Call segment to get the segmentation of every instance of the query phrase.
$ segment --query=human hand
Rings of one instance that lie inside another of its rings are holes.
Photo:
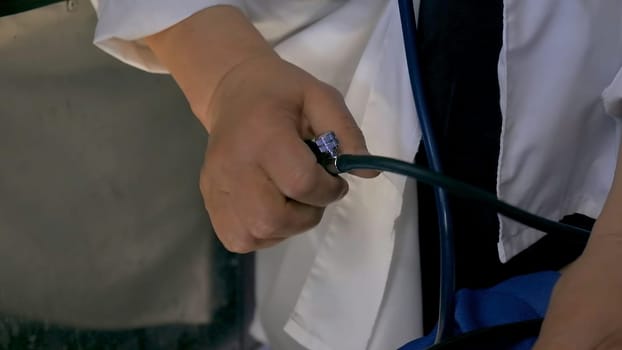
[[[359,154],[367,153],[363,135],[347,109],[340,92],[279,57],[246,19],[240,11],[230,6],[216,6],[202,11],[164,31],[147,38],[146,42],[171,72],[186,96],[194,112],[210,134],[206,155],[200,178],[200,188],[216,234],[229,250],[240,253],[248,252],[273,245],[291,236],[309,229],[320,221],[325,207],[330,203],[344,196],[348,188],[346,180],[331,175],[321,167],[304,141],[327,131],[334,131],[339,139],[343,153]],[[376,176],[376,172],[367,171],[354,174],[367,177]]]
[[[320,165],[304,141],[329,130],[334,131],[339,136],[342,152],[354,154],[367,153],[363,135],[348,111],[340,93],[302,70],[272,55],[255,58],[237,66],[227,74],[215,91],[208,114],[210,137],[200,181],[202,193],[215,230],[225,246],[234,252],[246,252],[272,245],[284,239],[313,227],[320,221],[324,208],[330,203],[344,196],[348,188],[346,181],[331,175]],[[375,172],[360,172],[361,176],[374,176]]]
[[[549,308],[538,340],[533,350],[605,350],[622,349],[622,270],[620,262],[622,258],[622,241],[619,235],[593,235],[587,247],[582,256],[564,271],[553,292]]]

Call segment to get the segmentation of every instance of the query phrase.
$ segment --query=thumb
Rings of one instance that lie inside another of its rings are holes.
[[[330,85],[321,82],[318,84],[313,84],[310,88],[306,89],[304,102],[303,113],[309,123],[311,128],[316,136],[332,130],[338,139],[340,144],[340,150],[342,154],[365,155],[369,154],[362,131],[358,126],[354,118],[349,111],[340,92]],[[351,173],[359,177],[370,178],[377,176],[379,172],[372,170],[356,170]]]

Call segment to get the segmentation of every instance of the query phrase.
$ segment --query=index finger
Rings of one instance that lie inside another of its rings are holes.
[[[305,100],[303,112],[309,123],[316,136],[332,130],[340,141],[340,150],[347,154],[369,155],[365,141],[364,135],[358,126],[354,118],[349,111],[341,94],[335,88],[323,83],[321,83],[306,90]],[[372,170],[358,170],[351,172],[355,175],[362,177],[369,178],[377,176],[379,172]]]
[[[294,129],[284,129],[274,135],[279,142],[270,146],[261,162],[261,166],[280,191],[287,197],[304,204],[319,207],[324,207],[344,196],[348,189],[347,182],[342,178],[329,174],[317,161],[315,155]]]

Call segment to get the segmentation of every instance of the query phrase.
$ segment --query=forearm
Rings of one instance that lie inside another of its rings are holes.
[[[593,230],[586,248],[581,257],[563,271],[563,275],[555,286],[535,350],[570,349],[576,350],[613,349],[622,349],[622,325],[621,321],[622,299],[622,269],[620,269],[620,259],[622,251],[622,217],[620,213],[622,206],[622,148],[619,153],[614,181],[607,200]]]
[[[179,23],[161,32],[146,38],[146,42],[161,62],[167,67],[187,98],[193,111],[205,127],[209,130],[210,122],[207,112],[210,103],[211,97],[219,82],[231,69],[243,62],[252,58],[265,55],[276,55],[270,46],[246,18],[242,12],[231,6],[214,6],[199,12]]]
[[[617,165],[613,183],[606,202],[593,230],[593,238],[598,238],[598,239],[607,237],[614,240],[619,240],[622,248],[622,143],[619,150]]]

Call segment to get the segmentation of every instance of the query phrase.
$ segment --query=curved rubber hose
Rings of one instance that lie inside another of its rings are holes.
[[[579,239],[583,242],[587,241],[590,231],[577,227],[553,221],[531,213],[525,210],[511,205],[500,200],[494,195],[479,188],[447,176],[426,169],[417,165],[388,157],[361,155],[342,155],[337,158],[336,165],[339,171],[346,172],[358,169],[370,169],[390,172],[415,178],[419,181],[437,187],[441,187],[455,195],[473,200],[491,207],[504,216],[548,234],[556,234],[571,235]]]
[[[424,147],[431,169],[437,172],[442,173],[440,156],[434,135],[430,117],[426,102],[417,51],[416,28],[416,21],[413,0],[399,0],[398,4],[399,8],[406,57],[411,88],[413,94],[419,122],[421,128]],[[447,336],[451,329],[450,323],[453,315],[455,287],[455,262],[454,243],[451,214],[446,193],[443,189],[436,187],[434,191],[438,220],[440,244],[440,275],[439,306],[436,337],[435,342],[439,341]]]

